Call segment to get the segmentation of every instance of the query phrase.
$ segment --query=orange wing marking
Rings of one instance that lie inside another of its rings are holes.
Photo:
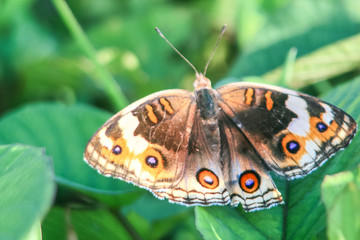
[[[246,90],[245,98],[246,96],[245,104],[247,105],[251,105],[252,101],[253,101],[254,89],[250,88]]]
[[[158,122],[158,120],[156,116],[153,111],[153,107],[149,105],[145,105],[146,111],[147,109],[148,114],[147,114],[151,122],[153,122],[155,124],[159,123]]]
[[[266,102],[266,106],[269,111],[273,108],[273,103],[274,103],[271,97],[272,93],[271,91],[267,91],[265,94]]]
[[[160,103],[169,114],[173,114],[174,112],[174,111],[169,102],[169,101],[164,98],[160,98],[159,103],[160,101]]]

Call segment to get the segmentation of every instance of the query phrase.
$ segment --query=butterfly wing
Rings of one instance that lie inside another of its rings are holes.
[[[238,83],[226,85],[213,92],[205,89],[194,94],[183,90],[172,90],[155,93],[129,106],[108,120],[91,138],[85,150],[85,160],[101,173],[128,181],[150,190],[159,198],[167,198],[171,201],[189,205],[223,205],[230,204],[236,207],[240,202],[246,211],[270,207],[283,202],[282,198],[269,174],[270,169],[290,179],[306,175],[325,162],[332,154],[348,145],[356,130],[356,123],[351,117],[336,107],[309,96],[292,91],[264,85]]]
[[[194,111],[192,106],[191,93],[184,90],[168,90],[153,94],[130,105],[115,115],[104,124],[92,137],[87,144],[84,155],[85,161],[94,168],[98,170],[101,174],[118,178],[131,182],[141,187],[152,190],[166,188],[170,188],[179,181],[183,174],[187,152],[187,145],[192,124],[190,115]]]
[[[181,203],[187,205],[200,205],[204,206],[209,205],[226,205],[230,203],[230,196],[226,184],[226,180],[223,173],[222,163],[219,158],[221,153],[220,136],[220,131],[217,118],[207,119],[202,118],[198,105],[195,114],[193,124],[189,141],[187,145],[187,155],[185,163],[184,175],[174,188],[163,189],[154,193],[161,198],[167,198],[171,201]]]
[[[220,150],[218,122],[216,116],[213,123],[203,124],[196,103],[194,94],[183,90],[170,90],[156,93],[138,101],[118,113],[110,119],[96,132],[87,145],[84,156],[85,160],[102,174],[131,182],[150,191],[156,196],[162,199],[167,197],[170,201],[188,205],[222,205],[230,203],[230,197],[226,189],[219,158]],[[207,136],[205,132],[217,135],[217,137]],[[209,132],[208,127],[214,129]]]
[[[267,166],[263,164],[261,158],[257,153],[254,147],[242,133],[230,118],[224,113],[223,111],[219,117],[220,128],[222,133],[222,152],[221,157],[223,164],[223,172],[227,181],[227,188],[231,197],[231,205],[236,206],[240,203],[246,211],[258,210],[264,208],[268,208],[284,202],[270,175]]]
[[[338,108],[313,97],[286,89],[259,84],[242,83],[226,84],[217,89],[220,96],[219,105],[226,114],[238,128],[255,149],[257,153],[262,159],[264,163],[277,173],[290,179],[305,176],[320,166],[337,151],[347,146],[355,134],[357,125],[355,121],[347,114]]]
[[[167,198],[171,201],[179,202],[188,205],[226,205],[230,203],[233,206],[237,206],[240,202],[246,211],[255,210],[273,206],[283,202],[281,195],[277,189],[269,174],[266,166],[261,162],[261,158],[256,152],[254,148],[237,126],[217,105],[217,100],[213,90],[207,89],[202,89],[195,92],[196,100],[196,110],[187,151],[188,155],[185,164],[184,174],[177,185],[172,188],[166,188],[155,191],[155,194],[161,198]]]
[[[205,118],[201,111],[201,105],[197,105],[197,109],[188,146],[188,156],[185,162],[184,174],[177,185],[172,188],[165,188],[154,192],[159,198],[167,198],[171,201],[179,202],[188,205],[225,205],[230,204],[235,207],[240,203],[246,211],[256,210],[270,207],[283,202],[281,195],[271,178],[266,165],[262,163],[254,148],[229,117],[220,109],[213,111],[217,114],[212,118]]]

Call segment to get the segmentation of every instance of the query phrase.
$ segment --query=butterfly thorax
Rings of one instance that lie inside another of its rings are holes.
[[[207,78],[201,73],[196,73],[196,78],[193,84],[194,88],[195,92],[196,91],[203,88],[207,88],[211,89],[211,81]]]
[[[196,99],[197,108],[199,112],[200,116],[202,120],[217,119],[218,106],[216,100],[215,93],[214,95],[214,90],[210,88],[202,88],[194,92]]]

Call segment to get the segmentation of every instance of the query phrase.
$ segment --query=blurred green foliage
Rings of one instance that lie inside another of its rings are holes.
[[[38,233],[41,226],[43,239],[231,239],[262,239],[322,239],[326,237],[327,227],[326,211],[320,197],[320,185],[325,175],[345,171],[354,172],[360,161],[359,138],[355,137],[351,145],[319,170],[307,177],[290,183],[274,176],[276,183],[286,200],[286,205],[253,213],[244,213],[242,209],[226,207],[188,208],[156,199],[150,193],[126,183],[99,175],[82,161],[82,155],[87,141],[103,122],[125,105],[121,98],[131,102],[157,91],[173,88],[193,89],[194,72],[153,30],[158,26],[174,46],[202,72],[224,23],[228,28],[211,63],[207,74],[215,86],[235,81],[255,81],[281,85],[318,96],[344,109],[359,122],[360,108],[359,50],[360,42],[360,2],[356,0],[216,0],[212,1],[200,0],[138,0],[128,1],[106,0],[68,0],[2,0],[0,4],[0,145],[0,163],[15,164],[28,180],[28,186],[12,184],[17,173],[6,170],[0,173],[0,186],[10,186],[5,191],[1,189],[0,209],[18,210],[19,206],[4,200],[3,195],[14,196],[26,200],[30,199],[21,188],[36,189],[33,193],[43,191],[41,204],[23,204],[24,223],[18,225],[19,231],[2,229],[7,223],[4,214],[0,216],[0,236],[8,231],[16,233],[7,239],[15,239],[21,235],[41,239]],[[18,158],[9,158],[8,149],[14,149],[24,156],[21,160],[33,163],[33,168],[22,168]],[[35,147],[46,148],[46,155],[34,159],[39,150]],[[37,189],[42,176],[48,176],[47,183]],[[55,196],[51,186],[55,181],[59,187]],[[75,20],[62,7],[67,3]],[[46,166],[52,157],[54,168]],[[54,199],[53,206],[49,209],[50,198]],[[14,215],[12,220],[18,219],[20,215]],[[338,216],[330,212],[330,217]],[[26,147],[17,143],[31,145]],[[54,171],[55,180],[51,178]]]
[[[354,172],[345,171],[338,174],[326,177],[321,187],[322,193],[322,198],[325,204],[328,214],[327,223],[328,225],[327,232],[329,239],[333,240],[338,239],[358,239],[360,235],[360,221],[358,217],[358,210],[360,206],[360,164]]]

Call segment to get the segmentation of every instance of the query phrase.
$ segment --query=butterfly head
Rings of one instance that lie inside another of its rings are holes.
[[[195,91],[203,88],[211,88],[211,81],[207,78],[201,73],[196,72],[198,73],[196,73],[196,78],[193,84]]]

